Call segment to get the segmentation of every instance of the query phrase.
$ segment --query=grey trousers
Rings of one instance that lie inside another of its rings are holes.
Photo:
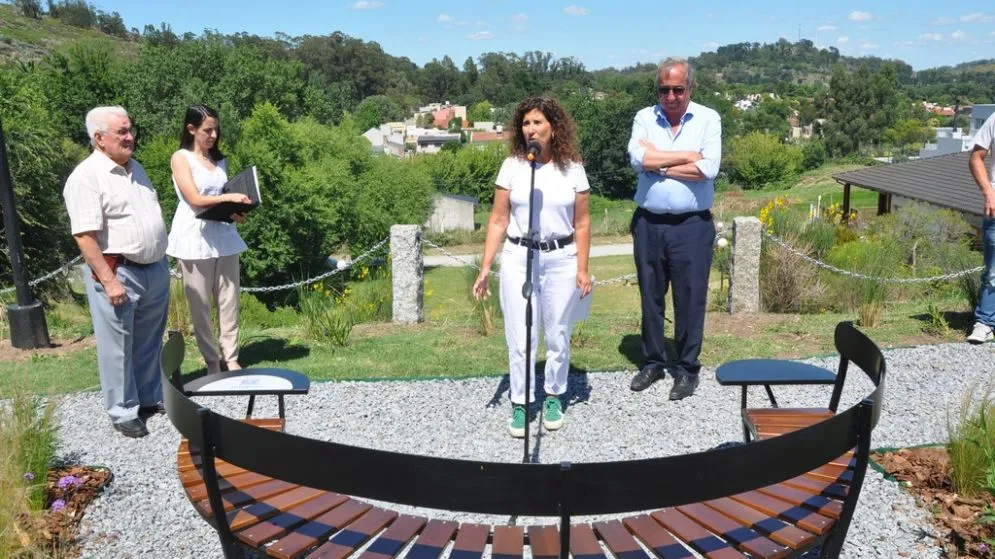
[[[105,408],[112,421],[118,423],[137,418],[139,406],[150,406],[163,401],[159,361],[163,335],[167,320],[170,277],[165,257],[160,262],[144,267],[122,265],[117,270],[117,278],[127,290],[128,301],[119,307],[111,305],[101,284],[93,280],[90,269],[83,266],[84,280],[96,339],[98,367]]]

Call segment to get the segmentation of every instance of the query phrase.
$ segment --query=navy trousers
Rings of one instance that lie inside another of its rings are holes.
[[[634,247],[634,256],[641,296],[641,340],[646,365],[666,366],[669,361],[664,342],[665,295],[671,288],[674,313],[674,336],[677,355],[674,360],[677,368],[688,374],[697,375],[700,369],[699,360],[707,301],[708,282],[716,233],[711,214],[708,210],[681,214],[656,214],[640,208],[636,210],[631,225]]]

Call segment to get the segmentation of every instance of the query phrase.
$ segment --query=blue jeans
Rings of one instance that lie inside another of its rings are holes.
[[[979,303],[975,310],[975,320],[984,324],[995,327],[995,218],[984,218],[982,227],[984,248],[984,269],[981,276]]]

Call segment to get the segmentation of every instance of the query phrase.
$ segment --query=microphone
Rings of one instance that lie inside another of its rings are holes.
[[[528,161],[534,161],[541,152],[542,148],[540,143],[536,141],[532,141],[528,143],[528,150],[527,157]]]

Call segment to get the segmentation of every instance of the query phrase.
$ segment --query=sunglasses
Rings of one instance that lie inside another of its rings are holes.
[[[667,86],[657,85],[657,91],[658,95],[666,95],[673,91],[675,96],[680,96],[684,94],[688,89],[684,86]]]

